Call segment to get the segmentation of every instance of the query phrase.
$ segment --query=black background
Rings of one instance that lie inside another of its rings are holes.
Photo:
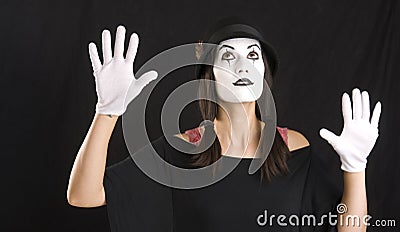
[[[76,154],[87,132],[94,114],[96,99],[95,85],[86,47],[91,40],[101,45],[101,31],[105,28],[110,29],[114,37],[116,27],[120,24],[125,25],[128,33],[137,32],[141,38],[135,65],[135,71],[149,59],[163,50],[179,45],[198,41],[207,27],[220,16],[241,15],[265,32],[265,36],[277,49],[281,59],[281,65],[274,88],[278,117],[278,124],[301,131],[323,155],[324,161],[336,170],[340,184],[339,160],[329,145],[318,136],[318,130],[324,126],[339,134],[342,127],[340,99],[344,91],[350,92],[354,87],[368,90],[373,104],[380,100],[383,106],[380,124],[380,136],[374,149],[369,158],[367,169],[367,182],[369,214],[375,219],[396,219],[396,223],[400,225],[400,190],[399,186],[400,168],[399,110],[396,96],[399,92],[400,62],[400,6],[397,0],[375,1],[312,0],[292,1],[271,0],[254,2],[242,1],[187,1],[173,2],[149,0],[143,1],[98,1],[0,1],[1,30],[0,35],[1,120],[2,124],[1,147],[1,191],[2,231],[109,231],[106,208],[80,209],[67,205],[66,194],[69,175]],[[152,120],[148,127],[152,138],[160,136],[161,132],[158,116],[164,99],[174,89],[181,84],[194,78],[194,71],[189,67],[166,78],[151,99],[148,110],[153,113],[147,121]],[[108,164],[119,161],[128,155],[125,145],[119,120],[110,143]],[[194,104],[187,108],[181,119],[182,130],[197,126],[200,119]],[[370,228],[370,231],[397,231],[397,228]]]

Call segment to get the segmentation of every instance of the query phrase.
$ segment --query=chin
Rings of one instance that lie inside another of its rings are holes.
[[[245,94],[239,94],[235,97],[229,97],[225,98],[223,97],[219,97],[219,99],[225,102],[234,103],[239,103],[254,102],[258,100],[260,98],[261,94],[260,94],[256,96],[253,93],[249,92]]]

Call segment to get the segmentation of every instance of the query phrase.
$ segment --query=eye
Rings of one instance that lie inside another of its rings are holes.
[[[221,59],[222,57],[222,60],[231,60],[235,58],[235,56],[230,52],[226,52],[222,55]]]
[[[253,51],[249,53],[247,57],[247,58],[255,60],[257,60],[259,57],[258,53],[254,51]]]

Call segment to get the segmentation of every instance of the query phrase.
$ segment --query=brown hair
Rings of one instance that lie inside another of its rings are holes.
[[[272,177],[288,173],[287,159],[290,153],[289,149],[277,129],[275,129],[275,135],[273,143],[268,156],[264,163],[262,164],[260,182],[260,184],[265,176],[268,181],[271,181]],[[221,146],[213,127],[206,126],[206,127],[198,148],[205,151],[192,156],[194,166],[203,167],[210,165],[218,160],[221,156]],[[209,120],[213,122],[218,112],[218,106],[215,102],[205,99],[212,99],[218,103],[214,82],[206,82],[200,82],[198,93],[200,110],[203,120]],[[215,81],[212,65],[207,65],[201,64],[201,66],[198,78]],[[265,53],[262,50],[262,56],[265,66],[265,71],[264,78],[270,88],[272,87],[272,77]],[[262,152],[268,149],[265,141],[267,137],[267,130],[263,128],[259,146]],[[261,113],[257,102],[265,99],[265,87],[264,85],[262,96],[256,101],[255,113],[258,120],[261,120]],[[201,149],[205,146],[205,144],[211,144],[203,138],[216,138],[208,149]]]

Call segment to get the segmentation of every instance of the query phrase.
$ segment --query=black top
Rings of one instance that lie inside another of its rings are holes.
[[[336,226],[329,224],[329,214],[336,215],[336,206],[340,201],[341,196],[333,182],[324,171],[309,146],[291,152],[288,164],[290,171],[288,175],[276,177],[270,182],[264,181],[260,184],[260,169],[253,175],[248,174],[249,165],[252,159],[248,158],[242,159],[236,168],[228,176],[212,185],[197,189],[177,189],[160,184],[151,179],[138,168],[130,156],[124,160],[106,168],[104,182],[109,221],[112,231],[190,232],[203,231],[250,231],[336,231]],[[167,142],[166,137],[162,136],[152,142],[153,147],[164,160],[177,166],[185,166],[189,160],[189,155],[176,150]],[[154,155],[150,150],[150,144],[135,152],[135,155]],[[322,217],[323,225],[301,227],[303,218],[303,225],[313,224],[312,214],[316,218],[316,223],[320,223]],[[188,146],[195,146],[173,135],[169,139],[175,139]],[[240,158],[226,157],[233,160]]]

